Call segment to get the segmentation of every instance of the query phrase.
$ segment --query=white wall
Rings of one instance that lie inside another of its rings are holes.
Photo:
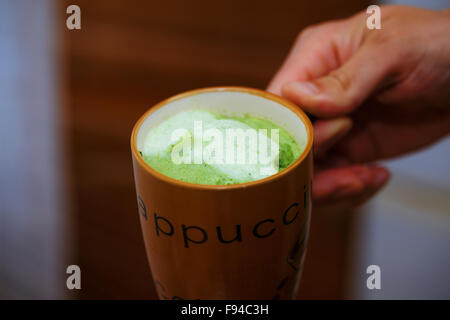
[[[359,221],[355,226],[356,234],[352,242],[354,246],[350,275],[350,297],[361,299],[450,299],[450,147],[450,139],[448,138],[431,148],[417,154],[386,163],[393,174],[392,180],[386,189],[381,192],[371,204],[360,212]],[[382,290],[367,290],[366,281],[368,276],[365,272],[367,265],[377,264],[381,267]]]
[[[367,299],[450,299],[450,138],[446,138],[430,148],[418,153],[392,161],[385,162],[393,174],[391,182],[371,203],[360,211],[359,219],[354,227],[356,231],[353,241],[353,247],[349,273],[348,294],[350,298]],[[385,3],[411,5],[436,9],[442,9],[450,6],[449,0],[397,0],[382,2]],[[380,265],[382,285],[381,290],[368,290],[366,284],[366,267],[372,264]]]
[[[62,163],[62,130],[60,96],[61,84],[58,45],[58,28],[65,27],[56,24],[55,9],[53,0],[0,0],[0,206],[0,298],[60,298],[66,296],[64,258],[69,251],[67,225],[68,210],[65,205],[64,178]]]

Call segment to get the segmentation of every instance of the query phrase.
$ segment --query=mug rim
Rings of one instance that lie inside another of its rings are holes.
[[[164,182],[181,187],[192,189],[215,190],[226,190],[253,187],[268,183],[281,178],[300,165],[306,157],[310,154],[313,143],[313,126],[307,115],[297,105],[282,97],[266,91],[259,89],[241,86],[216,86],[214,87],[208,87],[190,90],[175,95],[163,100],[147,110],[137,121],[133,127],[131,138],[131,148],[133,156],[138,163],[150,174],[156,178]],[[307,142],[305,147],[301,154],[293,163],[283,170],[262,179],[242,183],[226,185],[215,185],[199,184],[178,180],[165,175],[159,172],[146,163],[140,155],[137,149],[137,135],[140,128],[145,119],[152,113],[168,104],[168,103],[188,97],[207,92],[239,92],[254,95],[271,100],[287,108],[299,117],[305,126],[307,135]]]

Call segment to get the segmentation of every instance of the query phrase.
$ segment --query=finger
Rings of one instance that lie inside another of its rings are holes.
[[[351,112],[356,108],[387,80],[389,74],[393,69],[394,63],[396,58],[395,55],[387,55],[374,48],[370,45],[363,47],[341,67],[320,78],[308,81],[298,81],[285,84],[282,88],[282,95],[293,102],[298,104],[309,113],[319,117],[327,118],[345,115]]]
[[[364,192],[360,194],[351,196],[344,196],[338,199],[334,199],[318,201],[314,201],[314,210],[317,214],[317,212],[328,212],[339,213],[345,211],[352,210],[350,209],[355,209],[364,204],[372,198],[380,189]]]
[[[335,21],[316,26],[310,27],[303,31],[297,38],[288,56],[266,89],[275,94],[281,95],[282,91],[282,86],[287,83],[295,81],[304,81],[316,78],[326,74],[339,66],[340,54],[340,50],[336,53],[336,48],[340,49],[342,47],[334,44],[339,36],[338,28],[343,28],[344,22]]]
[[[350,130],[352,126],[352,120],[347,117],[338,118],[327,120],[317,120],[314,124],[314,155],[319,158],[326,154],[326,151],[330,148],[337,142],[343,138]]]
[[[315,175],[313,182],[313,200],[319,203],[326,203],[332,201],[337,201],[341,199],[359,197],[365,194],[372,194],[382,188],[385,183],[389,180],[390,174],[385,168],[377,166],[358,165],[348,167],[332,169],[321,172]]]

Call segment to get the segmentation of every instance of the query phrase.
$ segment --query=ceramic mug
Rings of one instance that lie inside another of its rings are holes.
[[[159,103],[144,114],[135,124],[131,138],[131,145],[140,220],[148,259],[160,299],[292,299],[299,282],[309,230],[311,208],[311,184],[313,164],[312,153],[313,131],[311,123],[305,113],[292,103],[280,97],[261,90],[242,87],[219,87],[194,90],[177,95]],[[204,109],[227,115],[241,115],[246,114],[267,119],[288,131],[298,143],[305,145],[305,149],[296,161],[283,171],[260,180],[232,185],[199,185],[176,180],[159,173],[144,162],[139,152],[143,147],[144,139],[149,130],[171,115],[189,109]]]

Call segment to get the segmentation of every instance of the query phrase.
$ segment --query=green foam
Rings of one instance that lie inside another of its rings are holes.
[[[191,110],[179,113],[163,121],[149,132],[144,141],[144,148],[141,152],[144,161],[155,170],[174,179],[197,184],[214,185],[226,185],[242,183],[261,179],[268,175],[259,174],[260,164],[253,165],[227,164],[218,165],[205,163],[197,164],[193,163],[187,164],[183,163],[175,164],[172,160],[171,156],[173,148],[179,141],[174,142],[170,140],[171,133],[177,128],[186,128],[192,135],[195,120],[201,120],[204,127],[218,127],[225,132],[226,128],[238,128],[267,129],[267,141],[271,141],[270,129],[278,129],[279,139],[279,148],[278,165],[272,174],[285,169],[299,157],[303,150],[304,146],[300,147],[288,131],[267,120],[249,115],[230,117],[207,111],[199,110]],[[203,142],[203,147],[209,143]],[[193,140],[190,145],[193,146]]]

